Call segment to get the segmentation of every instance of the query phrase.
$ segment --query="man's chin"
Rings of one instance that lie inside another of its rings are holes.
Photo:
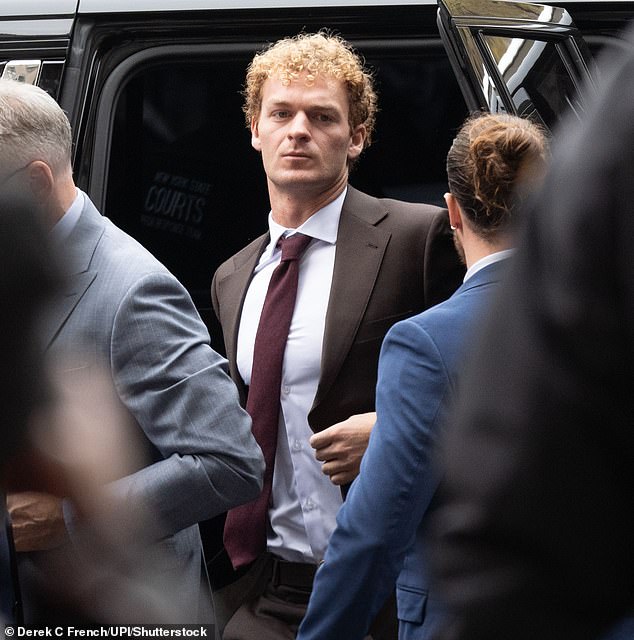
[[[279,187],[290,191],[313,187],[322,184],[326,184],[322,176],[318,176],[312,170],[304,169],[298,168],[285,171],[272,181]]]

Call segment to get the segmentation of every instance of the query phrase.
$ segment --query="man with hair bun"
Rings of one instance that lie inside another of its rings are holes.
[[[218,268],[212,283],[213,306],[222,326],[231,371],[252,416],[254,433],[264,450],[267,467],[264,492],[256,502],[228,514],[223,540],[234,567],[247,575],[217,593],[216,605],[231,615],[230,592],[237,593],[240,606],[224,630],[224,639],[294,638],[308,601],[315,571],[322,559],[342,500],[341,490],[355,478],[373,425],[378,354],[383,337],[391,325],[447,298],[456,288],[463,272],[454,252],[444,209],[371,197],[348,185],[349,170],[372,139],[377,103],[372,76],[347,42],[324,31],[282,39],[255,56],[247,70],[244,108],[253,146],[261,155],[268,184],[271,209],[266,232]],[[303,245],[303,253],[290,258],[297,281],[283,322],[275,314],[283,305],[268,302],[277,285],[284,248],[296,242]],[[278,341],[272,338],[273,330],[285,324]],[[277,345],[276,357],[268,356],[271,343]]]
[[[396,585],[400,640],[429,639],[443,624],[443,610],[434,592],[430,592],[424,538],[425,527],[436,505],[436,491],[441,473],[433,462],[450,400],[455,393],[466,352],[484,306],[497,286],[512,246],[511,226],[515,215],[518,180],[542,174],[546,155],[546,143],[542,130],[525,119],[503,114],[487,114],[468,119],[456,137],[448,154],[447,169],[450,193],[445,196],[456,246],[468,269],[462,286],[446,301],[418,315],[395,324],[387,334],[381,352],[377,390],[377,422],[359,473],[337,517],[337,525],[329,544],[324,563],[317,573],[313,594],[298,636],[299,640],[361,640],[366,636],[372,619]]]
[[[634,482],[634,261],[631,254],[634,226],[634,24],[623,36],[624,48],[598,58],[598,90],[589,90],[581,119],[571,112],[555,134],[551,167],[538,196],[531,201],[511,269],[482,328],[480,342],[463,376],[463,388],[443,449],[445,474],[442,506],[435,513],[430,540],[436,587],[447,607],[450,622],[434,640],[632,640],[634,634]]]

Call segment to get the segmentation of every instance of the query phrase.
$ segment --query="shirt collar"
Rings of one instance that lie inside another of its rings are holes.
[[[68,209],[62,217],[53,227],[51,231],[51,237],[53,242],[60,243],[67,239],[74,228],[81,215],[85,203],[84,194],[80,189],[76,189],[77,193],[75,198]]]
[[[347,186],[338,197],[311,216],[297,229],[289,229],[280,225],[273,220],[271,212],[269,213],[268,222],[271,241],[269,246],[274,250],[280,238],[285,235],[291,235],[297,232],[321,240],[330,244],[336,244],[338,228],[343,204],[347,191]]]
[[[479,271],[485,267],[496,262],[498,262],[511,256],[515,249],[507,249],[490,254],[482,258],[471,265],[465,274],[463,282],[465,282]]]

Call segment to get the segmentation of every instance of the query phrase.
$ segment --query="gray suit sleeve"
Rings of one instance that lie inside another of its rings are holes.
[[[210,348],[208,334],[186,290],[169,273],[155,273],[140,279],[127,291],[115,315],[110,348],[112,375],[120,397],[161,459],[135,473],[113,483],[113,488],[131,502],[140,501],[158,517],[158,535],[168,535],[255,498],[259,493],[264,464],[261,452],[251,433],[250,417],[239,405],[237,391],[226,370],[226,361]]]

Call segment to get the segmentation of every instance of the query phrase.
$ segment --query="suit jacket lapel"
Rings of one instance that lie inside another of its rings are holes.
[[[63,291],[57,302],[53,304],[44,327],[44,347],[48,349],[62,327],[82,297],[97,275],[97,271],[89,269],[96,248],[105,230],[105,222],[90,200],[85,196],[86,202],[81,215],[69,237],[62,244],[61,253],[65,258],[66,274]]]
[[[222,300],[226,310],[220,319],[222,327],[227,327],[224,334],[225,340],[225,345],[230,366],[231,375],[234,381],[241,381],[237,366],[237,341],[240,317],[248,286],[261,255],[269,241],[269,236],[268,232],[254,241],[249,247],[250,251],[243,251],[233,258],[234,264],[234,271],[218,282],[218,297]]]
[[[351,347],[371,296],[391,233],[375,227],[388,213],[379,201],[356,190],[349,186],[342,210],[338,231],[335,261],[323,343],[321,375],[313,407],[317,407],[332,385]]]

